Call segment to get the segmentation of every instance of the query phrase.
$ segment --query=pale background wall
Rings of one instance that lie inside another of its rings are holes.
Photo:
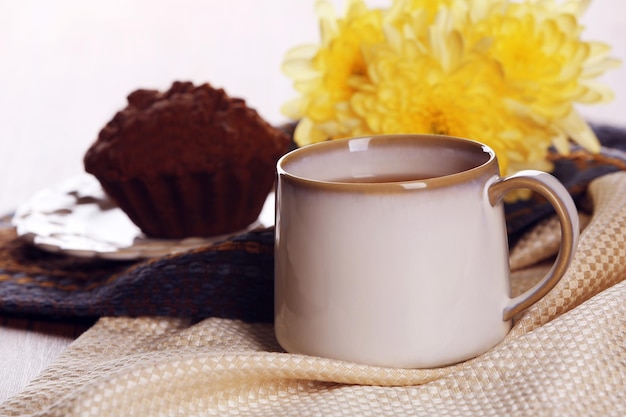
[[[284,52],[292,46],[318,39],[317,22],[313,14],[313,0],[39,0],[0,0],[0,213],[6,212],[40,189],[82,172],[82,156],[100,129],[125,102],[125,95],[139,87],[165,89],[174,80],[206,81],[224,88],[232,95],[244,98],[272,123],[285,121],[279,111],[280,105],[294,94],[290,82],[279,69]],[[584,38],[604,41],[613,45],[613,55],[626,61],[626,11],[623,0],[594,0],[585,18],[588,27]],[[583,112],[590,120],[626,126],[626,64],[602,78],[616,91],[617,99],[609,105],[585,108]],[[386,5],[387,1],[371,0],[369,5]],[[343,10],[344,0],[334,0],[339,10]]]

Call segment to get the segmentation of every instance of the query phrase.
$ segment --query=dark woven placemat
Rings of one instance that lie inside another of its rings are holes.
[[[55,317],[141,316],[139,315],[237,318],[249,321],[271,321],[273,317],[273,228],[251,231],[224,242],[184,253],[135,263],[80,259],[42,251],[17,238],[13,229],[0,230],[0,312],[31,314]]]
[[[270,323],[273,319],[273,256],[274,228],[255,230],[222,242],[185,253],[146,261],[132,262],[118,262],[76,258],[42,251],[17,238],[5,219],[4,223],[0,222],[0,313],[60,318],[65,317],[132,316],[183,316],[201,318],[212,316]],[[576,147],[570,155],[564,157],[553,155],[556,170],[552,173],[565,184],[576,200],[583,198],[587,186],[594,178],[626,168],[626,130],[608,126],[595,127],[603,146],[602,153],[594,155]],[[552,208],[542,200],[534,198],[530,200],[506,205],[507,223],[512,243],[522,233],[538,221],[551,214]]]

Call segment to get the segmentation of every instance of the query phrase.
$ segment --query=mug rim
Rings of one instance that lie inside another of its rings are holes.
[[[499,168],[495,151],[487,145],[478,141],[454,136],[435,134],[381,134],[337,139],[314,143],[291,151],[281,157],[278,161],[276,167],[279,178],[286,179],[296,184],[342,191],[349,190],[368,191],[429,189],[455,185],[466,182],[481,176],[495,165],[495,174],[499,176]],[[420,179],[389,182],[347,182],[323,180],[300,176],[288,171],[284,166],[291,161],[315,153],[340,148],[349,148],[352,141],[367,142],[367,147],[372,142],[389,141],[403,142],[417,140],[423,143],[438,143],[445,142],[447,148],[457,147],[459,148],[479,150],[489,156],[484,162],[472,168],[445,175]]]

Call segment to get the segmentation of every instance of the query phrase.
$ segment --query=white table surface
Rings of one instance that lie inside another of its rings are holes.
[[[280,72],[280,65],[285,51],[299,44],[318,41],[318,25],[313,13],[314,0],[171,0],[54,0],[0,0],[0,214],[11,210],[37,191],[82,172],[82,157],[102,126],[124,105],[126,94],[137,88],[165,89],[175,80],[206,82],[223,88],[231,95],[244,98],[273,124],[286,121],[279,110],[283,102],[294,96],[290,80]],[[46,331],[45,326],[6,318],[0,324],[0,401],[20,389],[52,361],[74,338],[79,331],[65,328],[55,332]],[[584,38],[611,43],[614,55],[626,62],[626,4],[621,0],[595,0],[584,18],[587,27]],[[626,126],[626,64],[601,78],[616,92],[616,101],[606,105],[581,108],[581,112],[591,121]],[[389,1],[371,0],[369,5],[387,5]],[[334,0],[340,11],[345,1]]]

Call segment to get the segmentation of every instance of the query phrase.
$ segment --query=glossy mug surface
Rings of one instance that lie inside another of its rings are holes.
[[[501,178],[494,151],[479,142],[438,135],[386,135],[325,142],[298,149],[284,156],[277,165],[275,272],[275,330],[278,342],[286,351],[380,366],[412,368],[428,368],[452,364],[477,356],[499,343],[510,330],[512,317],[538,300],[552,288],[564,273],[573,255],[578,236],[578,219],[575,206],[568,192],[554,177],[539,171],[524,171],[508,178]],[[561,248],[554,267],[540,283],[520,296],[512,299],[510,293],[507,237],[502,197],[515,188],[530,188],[543,194],[554,206],[561,222],[562,234]]]

